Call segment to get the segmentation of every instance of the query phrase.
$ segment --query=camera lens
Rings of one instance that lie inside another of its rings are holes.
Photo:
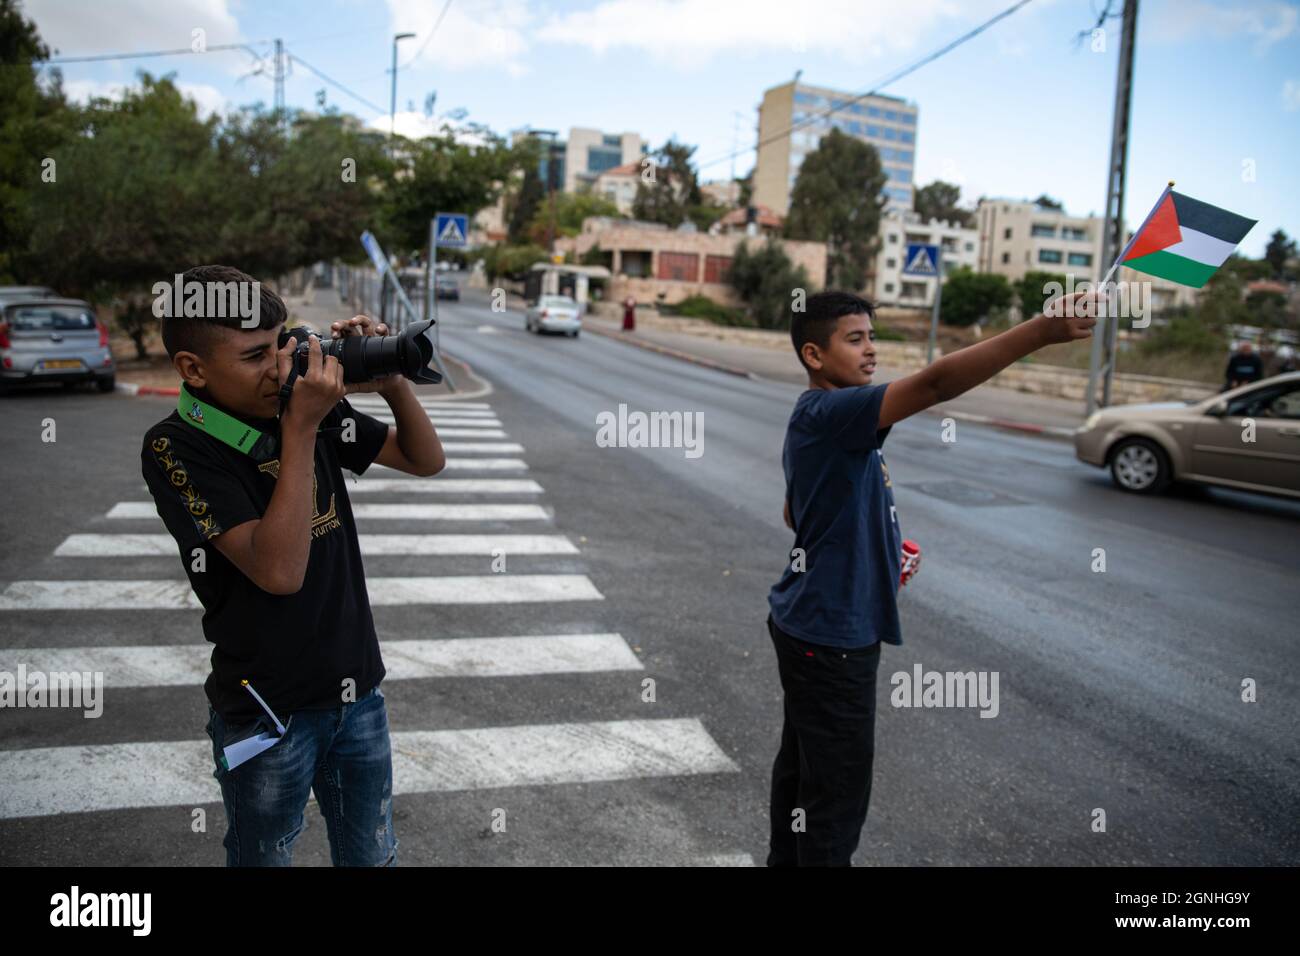
[[[435,349],[429,333],[434,323],[428,320],[414,324],[397,334],[382,336],[347,336],[338,340],[321,339],[322,356],[334,355],[343,367],[344,381],[348,383],[366,382],[395,373],[420,383],[436,384],[442,381],[442,375],[431,367]],[[307,369],[308,336],[317,333],[305,325],[282,333],[281,344],[291,336],[299,341],[297,356],[299,372],[304,374]]]

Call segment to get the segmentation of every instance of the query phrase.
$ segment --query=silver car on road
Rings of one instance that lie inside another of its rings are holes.
[[[0,298],[0,391],[18,384],[95,382],[101,392],[112,391],[115,386],[115,366],[109,346],[109,329],[98,319],[91,304],[80,300],[53,298]]]
[[[532,332],[554,331],[563,332],[576,339],[581,329],[581,309],[572,297],[565,295],[542,295],[535,304],[529,307],[525,316],[525,329]]]

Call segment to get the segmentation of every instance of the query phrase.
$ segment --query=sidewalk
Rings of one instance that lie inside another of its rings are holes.
[[[586,314],[583,319],[585,328],[598,334],[690,360],[699,359],[698,363],[724,371],[799,385],[806,384],[807,376],[792,348],[776,349],[722,341],[701,335],[644,328],[632,333],[621,332],[621,322]],[[1083,421],[1084,410],[1081,402],[983,385],[950,402],[944,403],[928,410],[932,414],[1059,438],[1068,438]],[[874,378],[875,383],[886,383],[899,376],[883,367]]]

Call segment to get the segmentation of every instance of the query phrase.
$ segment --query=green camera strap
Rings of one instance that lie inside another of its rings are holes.
[[[262,432],[226,413],[194,397],[182,383],[180,388],[177,409],[182,419],[192,426],[237,450],[258,460],[266,460],[275,456],[279,444],[276,436]]]

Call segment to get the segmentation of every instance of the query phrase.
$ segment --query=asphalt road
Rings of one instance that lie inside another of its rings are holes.
[[[533,503],[544,513],[528,519],[358,518],[360,534],[520,534],[569,542],[564,554],[509,553],[504,582],[460,603],[439,598],[375,608],[386,661],[409,669],[384,683],[399,765],[395,814],[401,864],[666,864],[763,862],[768,776],[780,729],[780,691],[765,625],[767,591],[787,559],[793,536],[781,522],[780,441],[798,386],[736,378],[604,339],[529,336],[518,313],[495,314],[471,292],[462,304],[441,303],[443,346],[494,386],[491,394],[467,400],[465,415],[500,421],[501,440],[523,445],[506,471],[482,464],[482,451],[450,456],[475,461],[434,479],[532,479],[539,492],[416,494],[388,484],[353,493],[353,504]],[[856,862],[871,865],[956,864],[1295,864],[1300,861],[1300,679],[1296,678],[1300,506],[1221,492],[1182,492],[1152,501],[1119,494],[1103,473],[1075,462],[1068,444],[958,423],[955,443],[942,441],[940,419],[922,415],[895,428],[885,447],[903,531],[924,548],[925,568],[901,597],[905,645],[883,651],[872,806]],[[139,434],[168,411],[167,399],[54,393],[6,397],[0,417],[6,507],[0,510],[0,671],[52,661],[49,648],[139,648],[143,658],[191,654],[202,642],[194,610],[42,608],[30,581],[180,580],[177,554],[68,556],[70,535],[158,534],[156,517],[108,517],[119,504],[147,500],[138,468]],[[194,679],[153,677],[106,689],[102,718],[60,709],[0,711],[0,859],[0,864],[220,864],[224,816],[209,765],[192,759],[207,713]],[[998,715],[984,720],[975,708],[892,708],[890,675],[923,670],[998,672]],[[704,453],[597,446],[597,414],[628,410],[700,413]],[[369,579],[403,576],[490,575],[488,555],[384,555],[366,557]],[[537,575],[599,593],[510,603],[499,598]],[[403,642],[525,637],[541,636],[540,646],[471,644],[458,663]],[[301,864],[328,863],[323,821],[312,807],[296,853]],[[40,442],[45,417],[57,421],[57,442]],[[1256,683],[1257,702],[1242,701],[1244,679]],[[1096,548],[1105,549],[1106,571],[1093,572]],[[192,832],[196,808],[204,811],[206,832]]]

